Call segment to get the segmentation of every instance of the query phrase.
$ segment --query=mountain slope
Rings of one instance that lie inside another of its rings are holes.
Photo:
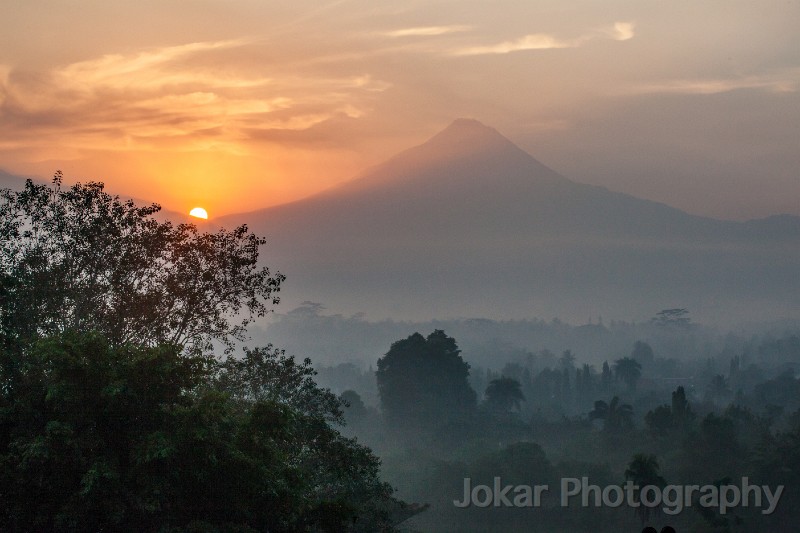
[[[366,311],[374,315],[414,318],[465,316],[516,317],[539,315],[584,319],[592,315],[640,317],[670,306],[689,307],[703,315],[792,314],[800,303],[796,277],[800,236],[798,217],[778,217],[746,223],[720,221],[688,214],[668,206],[568,180],[542,164],[494,130],[475,121],[460,119],[424,144],[405,151],[347,183],[314,196],[290,204],[221,219],[225,225],[248,223],[256,232],[268,236],[268,262],[288,275],[287,296],[324,302],[337,311]]]

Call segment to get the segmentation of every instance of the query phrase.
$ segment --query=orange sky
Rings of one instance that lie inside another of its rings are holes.
[[[232,0],[87,1],[43,0],[35,2],[2,2],[0,14],[0,169],[16,174],[46,176],[61,168],[69,178],[103,180],[116,192],[162,203],[167,208],[183,211],[200,204],[213,215],[249,210],[299,198],[341,181],[411,145],[422,142],[457,117],[473,117],[495,127],[545,163],[569,177],[665,202],[692,212],[725,218],[746,218],[780,212],[800,213],[800,96],[800,3],[722,0],[663,2],[639,0],[601,2],[548,0],[537,2],[413,1],[400,4],[362,0],[333,2]]]

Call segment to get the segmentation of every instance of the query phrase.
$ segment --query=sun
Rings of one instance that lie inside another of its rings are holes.
[[[196,207],[191,210],[189,214],[194,217],[204,219],[208,219],[208,214],[206,210],[204,208],[200,207]]]

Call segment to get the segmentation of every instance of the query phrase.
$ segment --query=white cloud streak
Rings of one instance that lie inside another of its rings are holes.
[[[548,34],[531,34],[512,41],[507,41],[493,45],[468,47],[460,49],[454,52],[454,55],[463,55],[467,56],[472,55],[501,54],[527,50],[540,50],[577,47],[576,42],[562,41]]]
[[[659,83],[644,84],[622,91],[621,94],[630,95],[657,94],[687,94],[704,95],[717,94],[746,89],[758,89],[775,93],[791,93],[796,92],[800,86],[800,69],[791,69],[779,75],[749,76],[729,79],[690,79],[670,80]]]
[[[454,50],[450,54],[458,56],[467,56],[497,54],[505,54],[522,51],[576,48],[581,47],[587,42],[600,37],[610,38],[619,41],[625,41],[633,38],[635,34],[633,22],[616,22],[613,27],[586,34],[573,39],[562,39],[550,34],[544,33],[529,34],[514,40],[505,41],[497,44],[465,47]]]
[[[430,26],[406,28],[383,33],[383,35],[394,38],[426,36],[437,36],[468,31],[472,29],[472,26],[462,25],[450,25],[446,26]]]

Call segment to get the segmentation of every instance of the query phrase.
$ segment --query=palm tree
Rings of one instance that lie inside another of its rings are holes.
[[[625,357],[616,361],[614,365],[614,369],[617,377],[626,383],[631,391],[636,388],[636,382],[637,382],[641,375],[641,364],[635,360],[629,357]]]
[[[634,454],[633,458],[625,472],[625,478],[641,488],[651,485],[662,488],[666,485],[666,481],[659,473],[660,468],[656,456],[651,454],[640,454]],[[642,526],[647,521],[653,508],[644,505],[640,505],[634,509],[642,521]],[[634,491],[634,497],[637,502],[641,492]]]
[[[604,420],[604,430],[609,431],[618,431],[631,428],[633,424],[632,420],[633,412],[632,406],[628,404],[620,404],[620,397],[614,396],[609,404],[603,401],[596,401],[593,409],[589,414],[590,420],[599,419]]]
[[[525,401],[525,397],[521,391],[521,386],[520,382],[512,378],[504,377],[492,380],[487,387],[485,392],[487,404],[495,410],[500,412],[507,413],[514,409],[520,410],[521,402]]]

